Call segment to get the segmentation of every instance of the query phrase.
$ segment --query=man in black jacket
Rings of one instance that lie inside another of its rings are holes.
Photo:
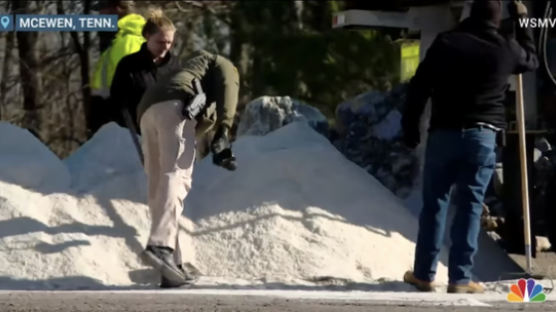
[[[143,29],[142,34],[147,40],[141,47],[140,51],[126,56],[119,61],[110,90],[110,96],[115,115],[121,118],[117,122],[125,126],[130,126],[124,123],[124,114],[129,114],[132,118],[127,122],[131,122],[138,133],[141,129],[137,123],[136,113],[138,104],[147,88],[154,85],[159,78],[166,76],[180,69],[180,64],[177,58],[171,55],[170,49],[173,43],[175,34],[175,27],[171,21],[158,9],[151,12]]]
[[[419,143],[419,122],[428,98],[433,102],[425,160],[423,187],[423,206],[420,216],[414,266],[414,271],[407,271],[403,280],[423,291],[433,291],[438,257],[442,245],[451,188],[455,185],[459,193],[455,200],[457,211],[451,229],[451,243],[449,261],[449,283],[448,292],[478,293],[483,291],[482,286],[470,280],[474,254],[478,247],[478,239],[484,194],[493,172],[495,164],[496,135],[506,124],[503,104],[510,76],[537,68],[538,60],[535,54],[535,47],[530,30],[523,28],[516,28],[516,39],[506,38],[498,32],[501,23],[502,1],[476,0],[473,4],[471,16],[460,24],[455,30],[440,34],[433,43],[410,83],[408,97],[402,120],[405,144],[414,149]],[[524,4],[511,2],[509,7],[512,18],[516,19],[528,14]]]
[[[122,115],[124,109],[130,114],[136,130],[140,130],[137,120],[136,113],[138,104],[146,90],[155,84],[160,77],[163,77],[180,69],[180,64],[177,58],[168,51],[158,64],[153,61],[153,54],[147,49],[147,43],[144,43],[141,47],[140,51],[125,57],[119,62],[113,81],[111,88],[111,97],[113,108]],[[126,126],[121,119],[117,121],[122,125]]]

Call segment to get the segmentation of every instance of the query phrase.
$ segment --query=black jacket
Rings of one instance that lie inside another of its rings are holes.
[[[115,109],[120,112],[124,109],[128,110],[137,130],[140,131],[140,128],[136,121],[136,113],[138,104],[146,89],[154,85],[156,81],[163,77],[179,70],[180,66],[179,62],[177,58],[168,53],[160,64],[155,64],[151,55],[147,48],[146,43],[141,46],[140,51],[126,56],[121,59],[117,66],[110,90],[110,98]]]
[[[424,60],[419,66],[415,75],[410,82],[406,104],[402,120],[402,126],[405,133],[418,132],[419,121],[424,109],[427,99],[431,97],[432,107],[430,129],[441,128],[458,129],[476,122],[486,122],[501,128],[506,127],[504,102],[510,75],[533,70],[539,66],[531,31],[524,28],[517,28],[515,39],[502,36],[493,24],[468,18],[455,29],[438,35],[428,51]]]

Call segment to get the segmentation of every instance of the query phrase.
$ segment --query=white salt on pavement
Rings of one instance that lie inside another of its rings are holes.
[[[196,166],[192,191],[186,202],[181,235],[190,248],[184,256],[206,275],[198,284],[205,285],[275,287],[289,287],[298,285],[373,285],[372,290],[383,286],[403,290],[412,290],[400,282],[403,273],[412,266],[417,221],[415,217],[404,207],[402,202],[362,169],[345,159],[327,140],[303,123],[294,123],[261,137],[240,137],[233,145],[238,158],[238,171],[230,172],[213,165],[209,156]],[[107,125],[84,148],[92,152],[78,151],[64,162],[71,168],[73,188],[60,193],[46,194],[31,191],[8,182],[0,181],[0,288],[5,289],[97,289],[107,286],[138,287],[156,284],[158,278],[153,270],[142,264],[138,257],[147,239],[150,221],[146,201],[146,181],[133,147],[127,131],[114,125]],[[439,282],[446,283],[446,267],[441,263],[438,276]],[[21,130],[10,134],[23,140],[30,133]]]

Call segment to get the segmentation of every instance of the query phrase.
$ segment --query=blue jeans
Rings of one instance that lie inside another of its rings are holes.
[[[496,132],[487,128],[473,128],[462,130],[433,130],[429,135],[425,159],[423,187],[423,208],[420,215],[414,266],[414,274],[416,278],[426,281],[434,281],[440,251],[443,244],[447,213],[450,202],[450,191],[454,185],[457,190],[457,196],[453,200],[457,208],[450,233],[452,243],[449,256],[449,284],[465,284],[471,280],[471,270],[473,266],[473,258],[478,248],[478,238],[480,230],[480,220],[485,191],[492,176],[495,166]]]

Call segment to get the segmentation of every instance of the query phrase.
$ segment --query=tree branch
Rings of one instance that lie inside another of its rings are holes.
[[[207,11],[210,13],[214,15],[219,16],[219,14],[214,7],[215,5],[211,5],[206,2],[200,1],[189,0],[185,0],[184,3],[186,4],[202,10]],[[179,2],[180,1],[175,1],[176,8],[181,12],[185,13],[189,13],[193,11],[192,10],[188,10],[181,6]],[[231,23],[231,19],[227,18],[220,17],[220,20],[229,26]],[[225,9],[229,9],[230,5],[231,6],[228,2],[223,2],[226,4],[221,4],[221,8]]]

